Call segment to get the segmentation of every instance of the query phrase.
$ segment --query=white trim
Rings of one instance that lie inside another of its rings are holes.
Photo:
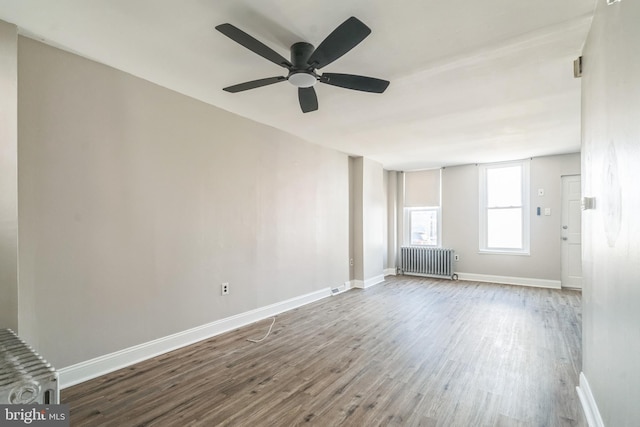
[[[379,275],[368,279],[362,280],[352,280],[351,283],[352,287],[356,288],[365,289],[367,288],[378,284],[384,282],[384,275]]]
[[[364,288],[367,288],[378,284],[384,282],[384,275],[379,275],[365,280],[364,283]]]
[[[168,352],[212,337],[258,321],[330,296],[331,292],[330,288],[325,288],[320,290],[219,320],[174,334],[85,361],[59,369],[59,385],[63,389],[100,376]]]
[[[355,279],[353,280],[351,280],[350,283],[352,288],[364,289],[364,281]]]
[[[416,246],[432,248],[442,248],[442,216],[441,201],[439,206],[413,207],[404,207],[404,221],[403,242],[405,242],[404,246]],[[412,228],[411,213],[415,211],[436,211],[437,233],[437,244],[433,245],[415,244],[411,242],[411,230]],[[442,182],[441,177],[439,182]]]
[[[586,377],[582,371],[580,374],[580,385],[576,389],[589,427],[604,427],[604,423],[600,414],[596,403],[588,382]]]
[[[485,254],[490,254],[495,253],[499,254],[530,255],[530,249],[530,159],[523,160],[486,164],[482,164],[478,166],[479,177],[478,181],[479,187],[479,252]],[[487,199],[488,195],[487,188],[487,170],[510,167],[520,166],[521,184],[521,205],[510,206],[513,208],[520,208],[522,211],[522,248],[491,248],[487,246],[488,235],[488,210],[501,207],[489,207]]]
[[[331,296],[333,296],[338,295],[347,291],[351,289],[351,283],[352,282],[348,281],[342,285],[331,289]]]
[[[522,251],[516,251],[496,250],[482,249],[477,252],[480,255],[499,255],[520,256],[531,256],[530,251],[526,252]]]
[[[388,268],[383,270],[383,273],[385,277],[390,275],[394,276],[398,273],[396,273],[396,268]]]
[[[494,283],[516,285],[536,287],[557,289],[561,289],[561,280],[554,280],[531,278],[504,276],[489,275],[468,273],[456,272],[459,280],[485,282],[489,282]]]

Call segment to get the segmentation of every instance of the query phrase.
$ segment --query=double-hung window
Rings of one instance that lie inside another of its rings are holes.
[[[480,252],[487,252],[521,254],[529,254],[529,161],[520,161],[507,163],[483,165],[479,166],[480,180],[480,225]]]

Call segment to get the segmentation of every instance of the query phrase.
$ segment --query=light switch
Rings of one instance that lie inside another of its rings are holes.
[[[551,214],[551,208],[545,208],[544,211],[544,215],[546,216],[550,216]]]
[[[544,196],[544,190],[543,188],[539,188],[538,191],[538,196]]]

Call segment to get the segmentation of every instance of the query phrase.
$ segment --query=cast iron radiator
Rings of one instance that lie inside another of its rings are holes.
[[[401,248],[401,269],[403,274],[430,277],[457,279],[457,275],[453,273],[454,249],[435,248],[415,246],[405,246]]]
[[[23,341],[10,329],[0,329],[0,404],[59,404],[59,396],[58,375],[54,368],[28,345]]]

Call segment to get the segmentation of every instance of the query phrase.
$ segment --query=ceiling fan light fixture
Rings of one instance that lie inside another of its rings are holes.
[[[293,85],[299,88],[306,88],[314,86],[317,82],[317,77],[313,74],[309,72],[302,71],[300,72],[292,72],[286,79]]]
[[[317,82],[353,90],[375,93],[383,93],[389,85],[389,81],[358,75],[323,72],[320,76],[316,71],[335,61],[351,50],[368,36],[372,32],[364,23],[352,16],[341,24],[323,40],[317,48],[306,42],[296,42],[290,46],[291,62],[272,49],[243,31],[229,23],[220,24],[214,28],[229,38],[260,56],[275,64],[288,70],[287,76],[274,76],[246,82],[222,88],[225,92],[235,93],[258,88],[287,80],[298,89],[298,98],[302,112],[306,113],[318,110],[318,101],[314,87]]]

